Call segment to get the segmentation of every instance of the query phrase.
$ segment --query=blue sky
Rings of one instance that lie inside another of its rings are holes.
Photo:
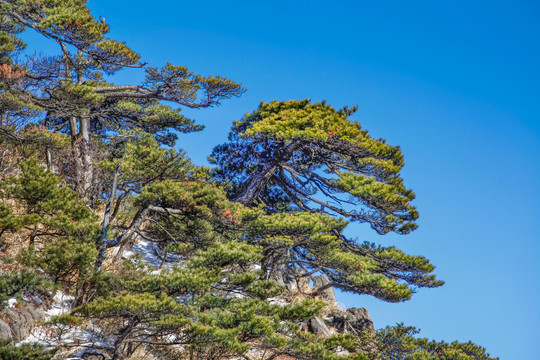
[[[404,180],[418,194],[415,204],[420,211],[419,230],[408,236],[379,236],[362,225],[351,226],[348,234],[428,257],[437,267],[436,274],[447,283],[441,288],[420,290],[408,303],[388,304],[366,296],[339,295],[339,301],[348,306],[367,307],[377,328],[401,322],[421,328],[423,337],[448,340],[473,341],[486,347],[491,354],[506,360],[537,359],[540,336],[540,237],[537,230],[540,205],[540,4],[532,1],[345,1],[293,0],[257,1],[154,1],[89,1],[95,16],[103,16],[111,26],[111,36],[130,45],[150,64],[158,67],[169,61],[205,75],[219,74],[240,82],[249,89],[241,98],[230,100],[214,109],[185,112],[208,127],[201,133],[182,136],[179,143],[198,164],[205,164],[212,147],[225,141],[232,121],[255,109],[261,101],[310,98],[316,101],[326,99],[333,106],[359,105],[355,118],[374,136],[386,138],[390,144],[402,146],[406,161]],[[120,84],[141,80],[141,74],[130,70],[115,77]]]

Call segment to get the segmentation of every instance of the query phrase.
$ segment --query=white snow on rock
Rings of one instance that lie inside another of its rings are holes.
[[[18,346],[25,343],[36,343],[48,348],[63,344],[83,349],[111,347],[114,339],[108,339],[104,340],[97,335],[101,333],[100,328],[86,329],[76,326],[48,325],[42,325],[34,328],[31,334],[23,340],[16,344]],[[177,266],[182,266],[182,256],[172,253],[167,255],[166,261],[163,261],[160,255],[162,252],[157,243],[149,241],[137,236],[135,242],[131,248],[124,251],[122,257],[128,259],[140,254],[142,263],[152,266],[155,270],[151,273],[158,275],[161,271],[168,271]],[[52,303],[49,309],[45,311],[45,321],[49,321],[52,317],[61,315],[69,312],[72,308],[74,296],[68,295],[58,290],[52,298]],[[16,306],[19,299],[12,298],[7,301],[10,308]],[[81,358],[74,354],[75,357],[68,358],[74,360],[80,360]],[[176,299],[179,301],[189,301],[188,296],[183,299]],[[36,304],[42,304],[41,299],[37,298]]]
[[[71,305],[74,300],[74,297],[70,295],[64,294],[62,291],[58,290],[53,298],[53,302],[51,308],[44,312],[48,315],[46,320],[49,320],[52,316],[56,316],[61,315],[67,312],[71,309]]]
[[[166,261],[163,261],[162,256],[163,256],[162,251],[157,243],[147,240],[137,236],[131,249],[126,249],[123,254],[123,258],[129,259],[139,253],[142,258],[143,263],[151,266],[155,269],[151,274],[158,274],[163,270],[171,270],[174,266],[178,266],[182,267],[182,257],[174,253],[167,254]]]
[[[42,325],[34,328],[30,335],[15,345],[19,346],[25,343],[36,343],[45,347],[52,347],[56,346],[60,343],[77,346],[88,347],[98,346],[102,347],[111,345],[103,341],[96,335],[97,331],[92,331],[87,329],[83,329],[79,327],[56,325],[57,326],[46,325]],[[64,314],[70,311],[74,300],[73,296],[65,294],[61,291],[57,291],[52,300],[51,308],[45,311],[46,316],[44,320],[48,322],[52,317]]]
[[[280,297],[274,297],[272,298],[268,298],[269,303],[273,305],[279,305],[283,306],[290,305],[290,302]]]

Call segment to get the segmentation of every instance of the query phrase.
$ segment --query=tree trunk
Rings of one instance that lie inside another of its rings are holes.
[[[77,131],[77,120],[73,118],[70,120],[73,158],[75,169],[75,174],[74,178],[76,186],[76,189],[81,199],[89,205],[92,203],[94,195],[93,192],[94,175],[93,152],[89,130],[89,123],[88,119],[79,118],[79,131]]]
[[[114,200],[116,192],[117,182],[118,184],[119,171],[125,157],[125,151],[122,159],[116,167],[115,171],[112,185],[103,220],[101,237],[100,239],[98,256],[95,265],[95,272],[100,272],[102,264],[105,258],[105,254],[107,247],[107,236],[109,228],[111,216],[111,210]]]
[[[251,175],[243,186],[240,194],[232,200],[247,206],[251,205],[257,198],[266,185],[270,180],[278,168],[279,164],[289,161],[292,156],[294,151],[301,146],[301,141],[293,141],[281,150],[276,152],[275,157],[265,164],[262,170]]]
[[[277,163],[273,161],[266,164],[261,171],[253,174],[250,177],[246,182],[242,193],[233,200],[247,206],[252,204],[258,196],[275,172],[277,168]]]
[[[46,149],[46,155],[47,165],[48,169],[51,173],[56,174],[56,170],[52,159],[52,156],[51,151],[48,146]]]

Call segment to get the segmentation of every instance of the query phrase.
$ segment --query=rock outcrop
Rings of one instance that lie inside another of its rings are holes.
[[[315,334],[319,337],[323,337],[324,338],[332,336],[332,332],[326,324],[326,323],[323,319],[319,317],[314,317],[316,318],[311,319],[309,323],[309,331]]]
[[[324,301],[328,306],[335,306],[337,309],[337,302],[334,290],[330,285],[330,281],[326,275],[323,274],[318,276],[313,277],[313,293],[315,293],[317,297]]]
[[[350,308],[342,311],[338,305],[335,293],[330,281],[326,275],[322,274],[311,278],[312,285],[306,280],[301,280],[301,283],[294,282],[281,273],[279,285],[287,287],[296,299],[309,296],[324,301],[326,305],[323,309],[320,317],[315,317],[308,322],[305,330],[313,333],[320,337],[328,337],[336,333],[340,333],[360,335],[364,331],[375,332],[374,326],[367,309],[363,308]]]
[[[19,306],[5,309],[0,312],[0,338],[5,339],[12,339],[14,343],[20,342],[30,334],[37,322],[43,320],[45,317],[45,313],[42,307],[30,301],[24,301]]]
[[[358,335],[362,332],[368,330],[373,332],[375,331],[374,326],[367,309],[365,308],[353,308],[348,309],[339,316],[334,317],[333,322],[333,326],[341,333],[350,333]]]

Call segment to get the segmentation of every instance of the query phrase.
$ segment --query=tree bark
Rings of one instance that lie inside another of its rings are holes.
[[[95,267],[95,272],[100,272],[102,264],[105,258],[105,254],[107,247],[107,236],[110,224],[112,204],[113,204],[116,192],[119,174],[119,170],[124,160],[125,156],[125,151],[122,160],[118,164],[115,169],[114,177],[108,202],[107,203],[102,226],[101,238],[100,239],[98,256],[96,260]]]
[[[289,145],[285,146],[283,150],[276,153],[275,158],[270,160],[269,162],[264,165],[262,170],[251,175],[244,185],[240,194],[232,200],[247,206],[251,205],[256,199],[275,173],[281,163],[287,162],[292,156],[294,151],[301,146],[301,142],[297,141],[293,141]]]
[[[93,151],[90,140],[82,138],[79,134],[72,138],[72,151],[75,168],[75,176],[76,190],[83,201],[90,205],[92,201],[92,189],[94,174],[93,156],[92,151]]]
[[[251,175],[247,181],[241,194],[232,200],[247,206],[251,205],[253,203],[270,179],[274,174],[277,168],[277,162],[273,161],[266,164],[260,172],[255,173]]]

